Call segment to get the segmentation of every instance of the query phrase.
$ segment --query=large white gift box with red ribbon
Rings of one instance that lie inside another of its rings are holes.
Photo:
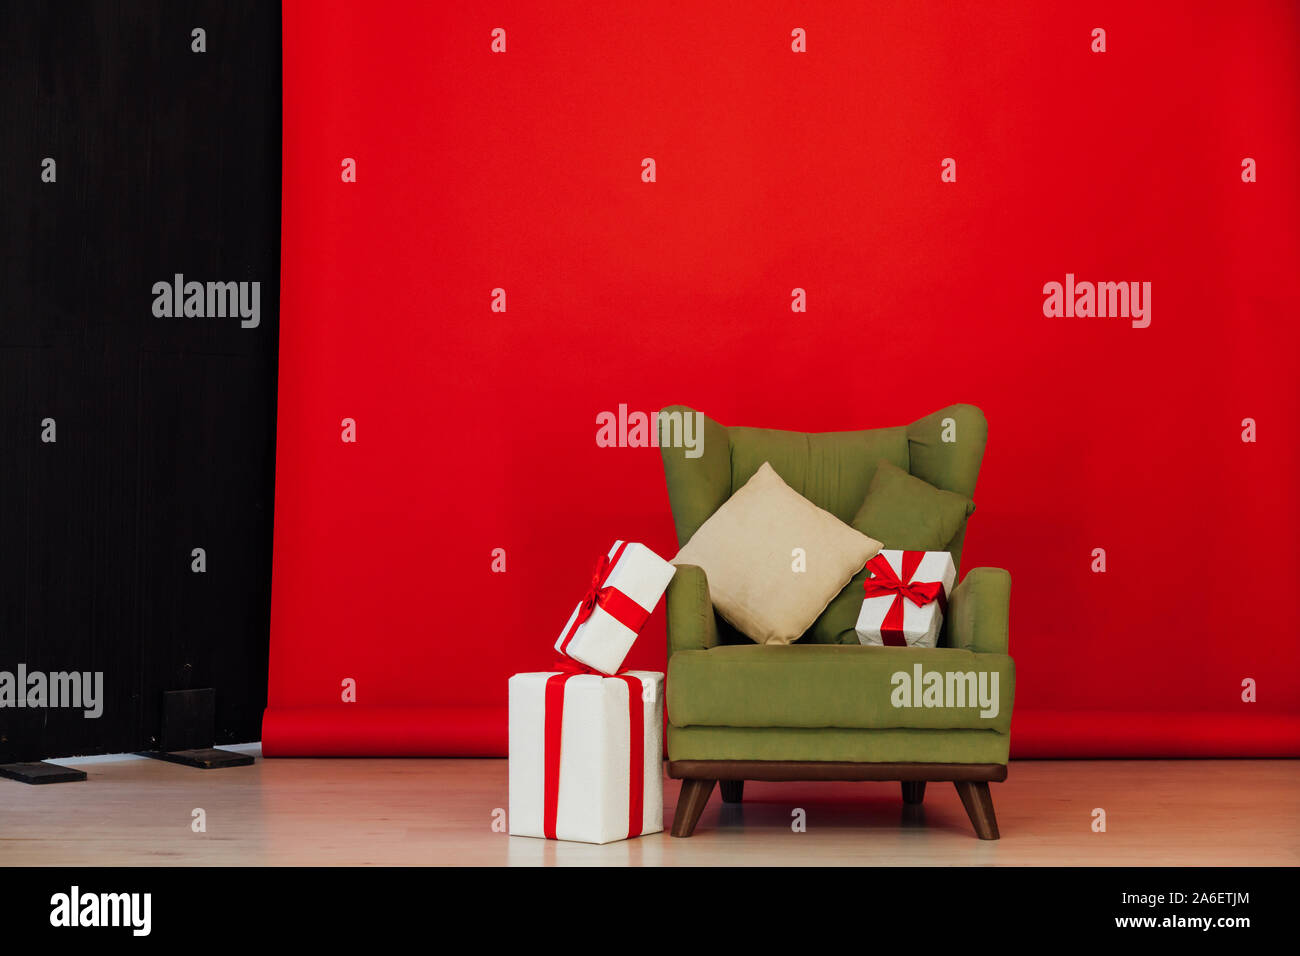
[[[955,583],[956,570],[950,553],[942,551],[882,550],[865,565],[872,573],[864,585],[865,597],[856,625],[856,631],[861,644],[882,646],[936,647],[949,595]]]
[[[509,681],[509,832],[514,835],[603,844],[663,830],[662,732],[664,675],[660,672],[630,671],[612,677],[574,670],[515,674]]]
[[[634,542],[617,541],[597,565],[588,592],[569,618],[555,645],[557,651],[602,673],[615,674],[621,666],[646,621],[662,596],[676,569],[644,545]]]

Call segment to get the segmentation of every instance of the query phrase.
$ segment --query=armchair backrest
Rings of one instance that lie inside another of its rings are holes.
[[[942,489],[973,497],[987,436],[987,422],[978,407],[956,403],[905,426],[843,432],[809,433],[722,425],[706,416],[697,458],[686,457],[687,448],[669,446],[663,430],[670,418],[660,414],[661,446],[671,508],[680,545],[684,545],[698,528],[767,461],[792,489],[847,523],[851,521],[862,503],[879,462],[883,459]],[[965,522],[947,548],[959,569]],[[695,414],[687,406],[670,406],[663,413]]]

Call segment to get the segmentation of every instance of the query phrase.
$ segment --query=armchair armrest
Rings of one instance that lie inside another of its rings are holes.
[[[666,593],[668,656],[679,650],[712,648],[720,642],[706,575],[702,567],[691,565],[680,565],[669,583]]]
[[[949,603],[949,638],[951,646],[981,653],[1008,653],[1009,635],[1009,598],[1011,578],[1007,571],[999,568],[982,567],[970,570],[962,581],[952,592]]]

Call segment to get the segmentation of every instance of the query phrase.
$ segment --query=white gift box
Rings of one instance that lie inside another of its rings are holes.
[[[937,643],[943,620],[943,609],[955,583],[956,571],[950,553],[943,551],[924,551],[883,550],[867,564],[868,569],[881,558],[896,579],[904,584],[938,582],[942,588],[942,596],[919,606],[902,593],[891,593],[865,597],[855,628],[861,644],[879,646],[886,645],[934,648]]]
[[[509,832],[514,835],[602,844],[663,830],[662,726],[664,673],[632,670],[615,678],[589,674],[563,674],[558,753],[550,755],[553,766],[558,765],[558,793],[552,810],[551,833],[547,833],[548,725],[547,685],[560,671],[515,674],[509,681]],[[640,715],[641,758],[640,815],[634,817],[633,705]]]
[[[554,646],[557,651],[589,667],[607,674],[617,673],[636,639],[645,620],[657,605],[676,569],[644,545],[634,542],[616,541],[606,556],[609,566],[598,583],[600,593],[612,589],[612,593],[595,594],[591,590],[570,616]],[[586,604],[591,616],[580,620]]]

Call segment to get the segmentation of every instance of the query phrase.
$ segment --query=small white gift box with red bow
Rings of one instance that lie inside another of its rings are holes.
[[[617,673],[646,621],[664,593],[676,569],[644,545],[634,542],[616,541],[613,547],[598,563],[587,593],[569,618],[555,645],[558,652],[605,674]]]
[[[571,670],[515,674],[509,681],[509,832],[514,835],[602,844],[663,830],[662,732],[664,675],[660,672],[632,671],[610,677],[573,666]]]
[[[864,585],[865,597],[855,628],[862,645],[934,648],[937,644],[949,595],[955,583],[956,570],[950,554],[942,551],[881,550],[865,567],[872,573]]]

